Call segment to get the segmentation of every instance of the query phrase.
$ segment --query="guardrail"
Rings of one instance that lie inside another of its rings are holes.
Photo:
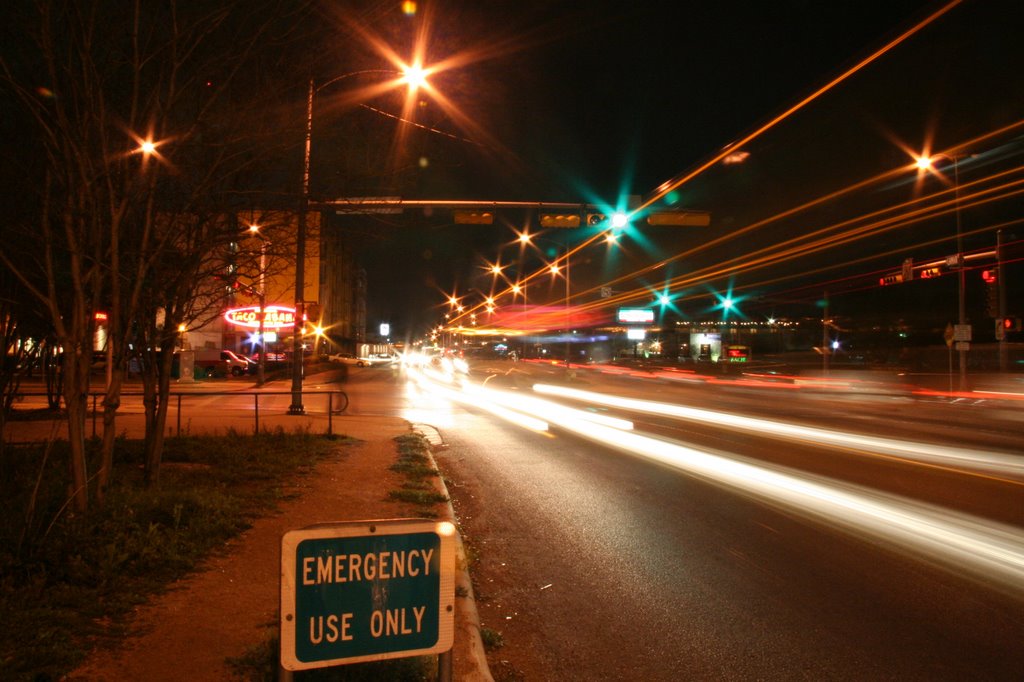
[[[201,398],[215,396],[253,396],[254,433],[259,433],[260,408],[259,404],[261,396],[269,396],[292,395],[292,391],[288,391],[203,391],[169,392],[169,399],[176,399],[176,435],[181,436],[182,410],[182,402],[184,398],[193,397]],[[308,402],[312,396],[324,396],[326,407],[325,411],[313,414],[326,414],[328,418],[327,434],[333,436],[333,416],[344,412],[348,405],[349,400],[346,392],[340,390],[314,391],[303,390],[303,399]],[[100,402],[106,393],[89,392],[88,396],[92,404],[92,436],[97,437],[97,420],[100,413]],[[16,397],[48,397],[46,392],[19,392]],[[120,397],[144,397],[143,392],[122,392]]]

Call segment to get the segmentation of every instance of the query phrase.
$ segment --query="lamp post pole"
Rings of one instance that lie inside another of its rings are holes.
[[[258,332],[260,345],[260,350],[258,358],[257,377],[257,385],[261,387],[265,384],[266,345],[265,334],[266,295],[265,282],[265,255],[266,245],[265,241],[261,243],[260,265],[259,286],[259,297],[260,311]]]
[[[295,289],[295,303],[293,335],[292,390],[292,400],[288,413],[294,415],[301,415],[305,413],[303,403],[302,388],[304,365],[302,335],[304,328],[304,271],[306,232],[306,222],[309,199],[310,165],[314,87],[314,82],[311,78],[308,85],[302,186],[296,238]]]
[[[295,286],[295,319],[293,331],[292,401],[289,407],[289,414],[301,415],[305,413],[303,404],[302,391],[304,356],[302,339],[305,323],[304,276],[307,217],[309,204],[313,103],[315,94],[325,87],[352,76],[375,73],[404,75],[402,81],[408,84],[413,90],[425,82],[426,72],[418,66],[403,68],[404,73],[389,69],[366,69],[343,74],[316,87],[313,78],[308,81],[302,187],[297,225],[296,242]]]
[[[922,170],[934,167],[934,160],[940,157],[944,157],[952,162],[954,174],[954,198],[956,229],[956,250],[955,259],[958,272],[957,281],[958,285],[957,328],[954,332],[954,342],[957,346],[959,361],[959,391],[965,391],[967,387],[967,348],[969,343],[970,335],[964,340],[960,340],[967,325],[965,298],[966,279],[961,216],[960,188],[959,183],[959,159],[968,158],[970,154],[958,153],[941,153],[933,156],[922,156],[917,159],[917,167]],[[952,355],[950,355],[950,384],[952,384]]]

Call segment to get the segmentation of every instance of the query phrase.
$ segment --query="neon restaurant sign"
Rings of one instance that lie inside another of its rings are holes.
[[[264,313],[263,326],[264,330],[272,330],[295,327],[295,308],[271,305],[266,307]],[[224,318],[229,324],[240,327],[255,329],[260,329],[260,306],[255,306],[228,309],[224,314]]]

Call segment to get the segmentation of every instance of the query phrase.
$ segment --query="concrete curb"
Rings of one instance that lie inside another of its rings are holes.
[[[470,576],[468,570],[468,560],[459,532],[456,536],[456,568],[455,585],[457,601],[455,632],[456,642],[464,642],[463,646],[452,647],[465,656],[465,663],[468,669],[455,674],[455,679],[472,682],[494,682],[494,677],[490,673],[485,650],[480,633],[481,627]],[[428,451],[432,467],[440,473],[434,480],[439,492],[445,496],[448,519],[459,528],[449,493],[433,455],[433,449],[447,447],[442,443],[434,443],[432,439],[418,428],[425,425],[417,424],[412,427],[413,432],[423,436],[431,445]]]

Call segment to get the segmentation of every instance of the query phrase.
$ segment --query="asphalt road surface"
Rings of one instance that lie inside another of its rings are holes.
[[[814,442],[786,440],[728,426],[644,417],[634,424],[660,441],[685,442],[760,471],[780,472],[857,498],[840,512],[740,483],[709,468],[696,470],[602,444],[598,433],[586,438],[554,425],[541,434],[493,419],[476,399],[435,408],[449,423],[443,431],[450,448],[437,454],[479,563],[475,578],[485,626],[501,632],[507,645],[496,655],[496,676],[567,680],[792,679],[1020,679],[1024,664],[1024,584],[1017,583],[1020,571],[1004,573],[916,544],[913,529],[966,525],[971,540],[979,522],[985,532],[1007,541],[1016,561],[1024,544],[1021,525],[1024,490],[1013,469],[979,472],[971,460],[960,466],[908,456],[878,456],[871,445],[837,447]],[[891,435],[934,432],[924,454],[958,430],[951,414],[930,428],[934,410],[951,406],[925,405],[900,417],[892,396],[862,396],[837,419],[832,397],[769,400],[752,392],[736,396],[702,386],[698,399],[704,404],[747,405],[747,413],[774,414],[782,422],[798,411],[805,422],[839,422],[845,431],[857,426]],[[570,384],[677,400],[694,399],[693,392],[580,376]],[[1006,454],[1004,428],[977,421],[963,438]],[[873,511],[875,524],[857,518],[859,502],[910,505]],[[891,528],[918,513],[923,524],[892,536]],[[535,375],[506,383],[523,387],[539,378]]]

